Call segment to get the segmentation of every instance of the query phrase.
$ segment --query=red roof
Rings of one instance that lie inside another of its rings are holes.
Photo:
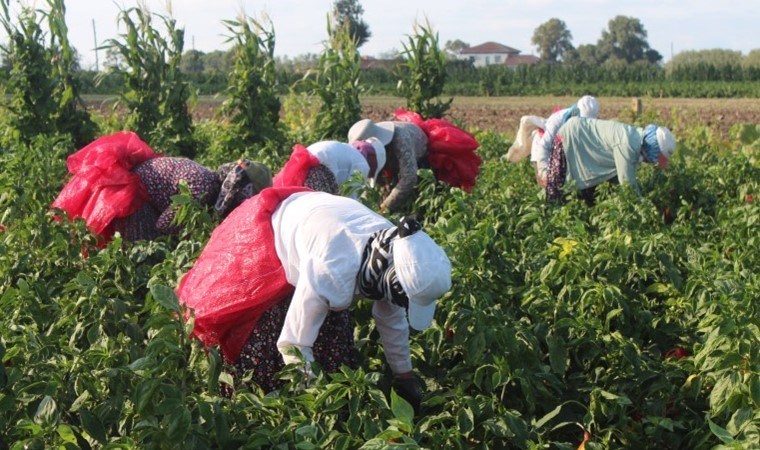
[[[482,44],[464,49],[459,53],[463,54],[519,54],[520,50],[515,49],[495,42],[487,42]]]
[[[539,62],[540,58],[533,55],[512,55],[505,59],[504,65],[508,66],[529,65],[535,64]]]

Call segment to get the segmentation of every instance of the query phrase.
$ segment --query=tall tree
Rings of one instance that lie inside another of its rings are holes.
[[[608,23],[608,30],[604,30],[597,46],[601,56],[605,60],[612,58],[623,60],[629,63],[643,60],[655,63],[659,62],[663,58],[659,53],[651,49],[647,40],[647,33],[640,21],[636,18],[619,15],[612,19]]]
[[[470,47],[469,44],[459,39],[450,40],[445,43],[444,48],[447,55],[451,57],[455,57],[463,50]]]
[[[576,48],[569,50],[565,53],[563,61],[566,63],[575,64],[595,65],[600,63],[600,59],[596,45],[592,44],[583,44]]]
[[[356,44],[357,48],[364,44],[372,36],[368,24],[361,18],[364,11],[358,0],[336,0],[333,6],[332,14],[334,21],[334,25],[333,30],[341,30],[347,25],[351,37]]]
[[[182,54],[180,66],[180,70],[184,73],[191,74],[198,74],[203,72],[204,68],[204,61],[203,63],[204,53],[197,50],[191,49]]]
[[[545,62],[556,62],[564,57],[565,52],[573,49],[571,32],[567,28],[565,22],[556,18],[552,18],[535,29],[531,42],[538,47],[541,59]]]
[[[740,65],[742,61],[742,54],[740,51],[724,49],[710,49],[708,50],[689,50],[680,52],[673,57],[665,66],[669,68],[683,66],[702,64],[710,64],[715,66]]]
[[[760,67],[760,49],[752,49],[744,58],[742,62],[743,66],[748,67]]]

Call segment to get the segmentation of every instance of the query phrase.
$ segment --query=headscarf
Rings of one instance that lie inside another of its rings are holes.
[[[217,175],[221,181],[222,185],[214,207],[217,212],[224,217],[233,209],[246,199],[251,197],[272,184],[270,171],[263,164],[249,161],[248,159],[243,158],[234,163],[223,164],[217,171]]]
[[[645,126],[642,147],[641,151],[646,161],[650,163],[657,163],[660,152],[660,148],[657,138],[657,132],[658,126],[652,124]]]
[[[564,123],[568,121],[571,117],[579,116],[580,114],[579,108],[578,107],[576,103],[568,108],[567,109],[564,114],[562,119],[562,123]]]
[[[403,217],[397,226],[375,232],[369,239],[364,249],[358,277],[358,285],[360,294],[369,299],[387,301],[405,308],[409,307],[409,299],[400,282],[393,262],[392,241],[396,238],[402,238],[413,234],[421,229],[420,223],[414,218]]]
[[[356,149],[365,159],[369,166],[368,178],[376,178],[382,168],[378,163],[378,155],[375,148],[369,140],[352,141],[350,145]],[[383,166],[385,161],[384,159],[383,159]]]

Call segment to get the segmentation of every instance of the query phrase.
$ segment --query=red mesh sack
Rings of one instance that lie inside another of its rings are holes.
[[[271,216],[281,202],[293,193],[307,191],[302,187],[273,188],[266,189],[242,203],[215,229],[201,254],[190,270],[182,279],[177,290],[181,303],[194,310],[195,319],[193,334],[207,346],[219,345],[225,360],[231,363],[236,362],[243,346],[260,317],[266,310],[292,293],[295,289],[286,280],[284,270],[275,249]]]
[[[149,197],[138,175],[130,171],[135,165],[158,156],[137,134],[127,131],[122,131],[111,135],[104,136],[94,141],[67,158],[68,171],[74,175],[63,188],[51,206],[66,212],[70,220],[77,218],[84,218],[89,229],[107,239],[111,238],[110,224],[114,219],[126,217],[136,212]]]
[[[428,160],[437,179],[464,190],[470,192],[475,185],[482,161],[476,152],[479,144],[473,135],[444,119],[422,119],[420,115],[414,112],[401,109],[395,111],[396,118],[402,121],[414,123],[424,131],[428,139]]]
[[[284,166],[273,178],[273,187],[299,186],[303,186],[309,170],[310,169],[320,164],[319,160],[302,145],[296,144],[293,148],[293,150],[289,159]]]

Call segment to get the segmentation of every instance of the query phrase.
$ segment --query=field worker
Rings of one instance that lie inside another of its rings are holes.
[[[534,134],[535,139],[531,148],[531,162],[533,163],[536,173],[536,179],[538,184],[545,188],[549,162],[549,157],[552,150],[552,146],[558,131],[571,117],[594,118],[598,118],[599,106],[595,97],[587,95],[582,97],[573,105],[567,108],[556,111],[547,118],[544,125],[543,130]]]
[[[676,148],[676,140],[668,128],[651,124],[641,128],[614,121],[572,117],[559,130],[551,153],[547,178],[546,192],[548,201],[562,200],[562,185],[571,180],[577,189],[581,189],[581,196],[588,204],[593,204],[595,187],[606,181],[630,184],[638,193],[639,189],[636,179],[636,169],[642,161],[653,164],[657,163],[662,170],[666,168]]]
[[[264,165],[243,159],[222,165],[216,172],[186,158],[166,157],[156,153],[133,132],[122,131],[98,139],[67,158],[67,167],[73,176],[52,204],[52,208],[64,210],[70,219],[85,218],[88,228],[108,241],[118,230],[126,241],[149,240],[178,231],[172,223],[175,213],[171,206],[171,197],[179,193],[178,183],[185,182],[193,199],[214,209],[222,218],[244,200],[271,184],[271,175]]]
[[[377,175],[378,159],[384,164],[385,158],[385,148],[377,139],[358,142],[353,145],[336,141],[320,141],[305,147],[299,145],[295,146],[290,158],[280,172],[275,175],[273,185],[277,187],[292,186],[305,186],[313,190],[337,194],[341,186],[345,183],[358,171],[364,180]]]
[[[359,172],[364,179],[375,176],[377,171],[377,163],[378,155],[385,160],[385,148],[376,138],[371,140],[348,144],[336,141],[321,141],[308,146],[307,150],[317,158],[321,163],[329,168],[334,175],[339,186],[348,181],[355,172]]]
[[[372,312],[397,391],[418,409],[421,392],[412,371],[409,342],[409,327],[421,330],[429,326],[433,318],[437,299],[449,290],[451,283],[450,261],[444,251],[422,230],[415,219],[402,219],[397,226],[355,200],[299,187],[273,187],[248,200],[235,210],[214,230],[208,243],[193,267],[181,280],[178,290],[180,300],[194,311],[194,335],[208,346],[219,345],[224,359],[238,380],[247,375],[267,393],[281,385],[276,375],[287,364],[300,364],[306,375],[313,375],[311,364],[315,361],[328,373],[337,371],[341,365],[356,366],[352,320],[348,309],[358,297],[373,300]]]
[[[437,179],[469,192],[474,186],[481,162],[475,151],[479,145],[471,134],[442,119],[432,119],[424,120],[414,112],[398,110],[394,121],[375,122],[369,119],[360,120],[351,127],[348,133],[348,142],[364,141],[375,138],[385,147],[386,164],[378,164],[378,172],[385,174],[379,178],[375,177],[377,183],[392,188],[381,204],[381,211],[397,212],[402,210],[414,199],[417,182],[417,172],[419,168],[431,168]]]

